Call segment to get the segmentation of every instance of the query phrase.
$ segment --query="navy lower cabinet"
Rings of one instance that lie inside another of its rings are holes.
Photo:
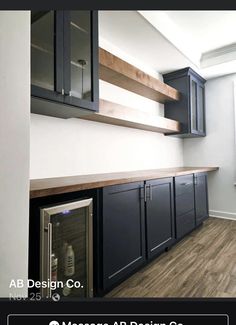
[[[176,225],[176,236],[178,240],[195,228],[195,213],[194,190],[194,174],[179,176],[175,177],[175,191]]]
[[[98,220],[98,235],[97,239],[98,255],[98,278],[99,288],[98,293],[102,296],[143,266],[180,240],[203,222],[208,215],[207,178],[207,173],[198,173],[160,179],[150,180],[106,187],[100,189],[100,197],[99,202],[100,210]]]
[[[146,205],[147,247],[147,252],[148,258],[152,258],[158,255],[163,251],[174,243],[175,239],[174,211],[174,199],[173,182],[173,178],[166,178],[162,179],[154,180],[147,181],[145,185],[146,193]]]
[[[103,269],[102,274],[103,290],[106,291],[119,282],[127,277],[145,262],[145,228],[143,192],[144,182],[137,182],[133,183],[119,185],[109,186],[102,189],[102,208],[103,212],[102,219],[102,257],[103,261],[102,266]]]
[[[207,174],[205,173],[196,173],[198,174],[194,174],[194,178],[195,198],[195,203],[196,221],[196,225],[198,225],[202,223],[209,216],[208,201],[208,197],[207,178]]]

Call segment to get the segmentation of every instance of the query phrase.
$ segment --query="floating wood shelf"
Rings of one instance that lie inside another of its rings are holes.
[[[151,76],[140,70],[134,66],[124,61],[116,56],[101,48],[99,48],[99,77],[103,80],[125,89],[133,92],[158,102],[163,103],[167,101],[177,101],[180,97],[180,93],[175,89],[171,87],[157,79]]]
[[[145,130],[162,133],[171,133],[180,131],[180,123],[176,121],[155,115],[140,111],[108,101],[104,100],[100,100],[99,105],[99,113],[94,113],[83,115],[80,118],[87,120],[95,121],[110,124],[128,127]]]

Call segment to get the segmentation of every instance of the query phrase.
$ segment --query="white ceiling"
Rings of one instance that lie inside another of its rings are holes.
[[[189,66],[199,73],[207,79],[230,73],[236,73],[236,46],[226,47],[229,45],[236,42],[236,11],[132,11],[99,11],[99,33],[100,39],[105,40],[114,45],[122,51],[127,53],[138,61],[146,63],[150,68],[163,74],[172,71]],[[220,53],[213,50],[226,46]],[[207,51],[207,61],[204,55]]]
[[[99,38],[106,41],[112,44],[123,52],[129,55],[139,61],[150,66],[154,70],[163,73],[168,72],[182,68],[184,66],[186,67],[190,65],[188,58],[185,58],[182,53],[178,50],[163,36],[142,16],[136,11],[99,11]]]
[[[201,53],[202,53],[236,42],[236,11],[164,11],[165,15],[166,13],[170,19],[182,29],[182,32],[189,36],[190,39],[195,42]]]

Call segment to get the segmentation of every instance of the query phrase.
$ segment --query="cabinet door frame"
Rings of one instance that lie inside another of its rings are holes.
[[[91,50],[90,55],[92,63],[91,64],[91,100],[86,100],[75,97],[70,95],[71,89],[71,75],[70,52],[71,44],[70,21],[70,11],[66,10],[64,13],[64,24],[63,22],[64,30],[64,55],[63,76],[64,92],[65,90],[64,102],[70,105],[88,109],[94,111],[98,111],[99,101],[99,89],[98,60],[98,11],[90,11],[90,29],[91,33],[90,37],[91,43]]]
[[[59,10],[54,12],[54,68],[54,90],[45,89],[45,88],[34,85],[31,84],[31,96],[38,97],[58,102],[64,102],[63,89],[63,11]]]
[[[174,182],[173,178],[165,178],[163,179],[159,179],[146,181],[146,185],[149,190],[146,196],[147,197],[145,209],[146,215],[146,227],[147,255],[148,259],[151,259],[155,257],[161,253],[164,249],[170,246],[175,242],[176,238],[175,220],[174,205]],[[171,217],[170,215],[171,221],[171,237],[170,237],[155,247],[151,247],[150,242],[150,237],[148,232],[151,225],[149,225],[149,205],[152,194],[151,195],[152,187],[164,185],[165,184],[169,184],[170,190],[170,205]]]

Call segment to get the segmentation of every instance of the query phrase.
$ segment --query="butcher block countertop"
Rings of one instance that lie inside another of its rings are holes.
[[[148,170],[144,170],[112,173],[96,174],[62,177],[53,178],[37,179],[32,179],[30,182],[30,198],[34,198],[41,197],[58,194],[73,192],[82,190],[98,188],[107,186],[112,185],[122,184],[139,181],[169,177],[173,177],[177,176],[190,174],[194,173],[215,171],[219,169],[219,167],[177,167],[173,168],[165,168]]]

